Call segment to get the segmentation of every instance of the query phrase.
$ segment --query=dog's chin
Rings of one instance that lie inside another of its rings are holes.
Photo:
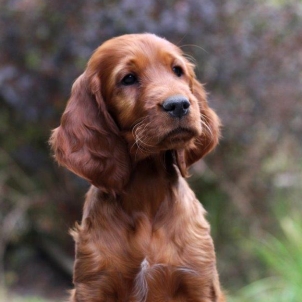
[[[163,151],[172,150],[183,149],[187,147],[191,143],[193,139],[199,136],[198,130],[196,130],[189,128],[179,127],[174,128],[174,129],[166,131],[165,133],[161,133],[160,137],[153,136],[154,141],[150,141],[144,142],[139,140],[135,140],[135,138],[133,135],[133,131],[124,131],[123,136],[127,143],[129,148],[129,153],[134,161],[139,161],[151,155],[159,154]]]
[[[183,148],[189,143],[190,143],[193,138],[196,137],[197,133],[191,129],[179,127],[177,128],[172,130],[165,134],[161,140],[160,141],[160,147],[164,149],[179,149]]]

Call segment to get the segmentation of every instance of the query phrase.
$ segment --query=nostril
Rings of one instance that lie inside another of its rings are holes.
[[[163,105],[164,110],[168,112],[173,111],[175,110],[176,106],[177,105],[173,102],[164,102]]]
[[[188,100],[184,100],[183,103],[183,107],[184,109],[188,109],[190,106],[190,104]]]
[[[164,101],[162,105],[163,109],[171,115],[171,116],[180,118],[187,114],[190,106],[190,102],[189,101],[186,97],[179,95],[175,96],[173,96],[168,98]]]

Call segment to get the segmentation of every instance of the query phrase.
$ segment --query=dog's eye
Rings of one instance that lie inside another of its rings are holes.
[[[184,73],[182,68],[179,66],[174,66],[172,69],[175,74],[179,77],[181,77],[183,74]]]
[[[137,83],[137,77],[135,75],[131,74],[127,74],[122,80],[121,83],[126,86],[133,85],[133,84]]]

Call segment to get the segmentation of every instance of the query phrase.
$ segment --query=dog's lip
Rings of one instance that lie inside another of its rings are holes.
[[[171,140],[170,141],[175,139],[176,140],[186,140],[192,138],[195,134],[196,133],[192,130],[188,128],[180,127],[178,127],[169,132],[164,136],[163,141],[167,139]]]

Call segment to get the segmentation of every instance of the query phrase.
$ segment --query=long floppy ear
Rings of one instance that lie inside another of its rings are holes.
[[[220,136],[220,121],[218,117],[214,111],[209,107],[206,98],[206,93],[202,85],[194,78],[193,80],[192,89],[194,96],[197,98],[200,110],[202,129],[202,134],[198,137],[192,142],[187,149],[177,151],[176,156],[177,163],[182,175],[187,177],[187,168],[213,150],[218,143]]]
[[[118,128],[110,115],[102,98],[99,78],[97,76],[89,77],[84,72],[75,82],[72,88],[71,96],[67,104],[65,111],[62,116],[60,126],[53,130],[50,140],[50,143],[57,162],[85,179],[105,192],[115,194],[122,190],[129,178],[130,172],[130,161],[125,143],[119,134]]]

